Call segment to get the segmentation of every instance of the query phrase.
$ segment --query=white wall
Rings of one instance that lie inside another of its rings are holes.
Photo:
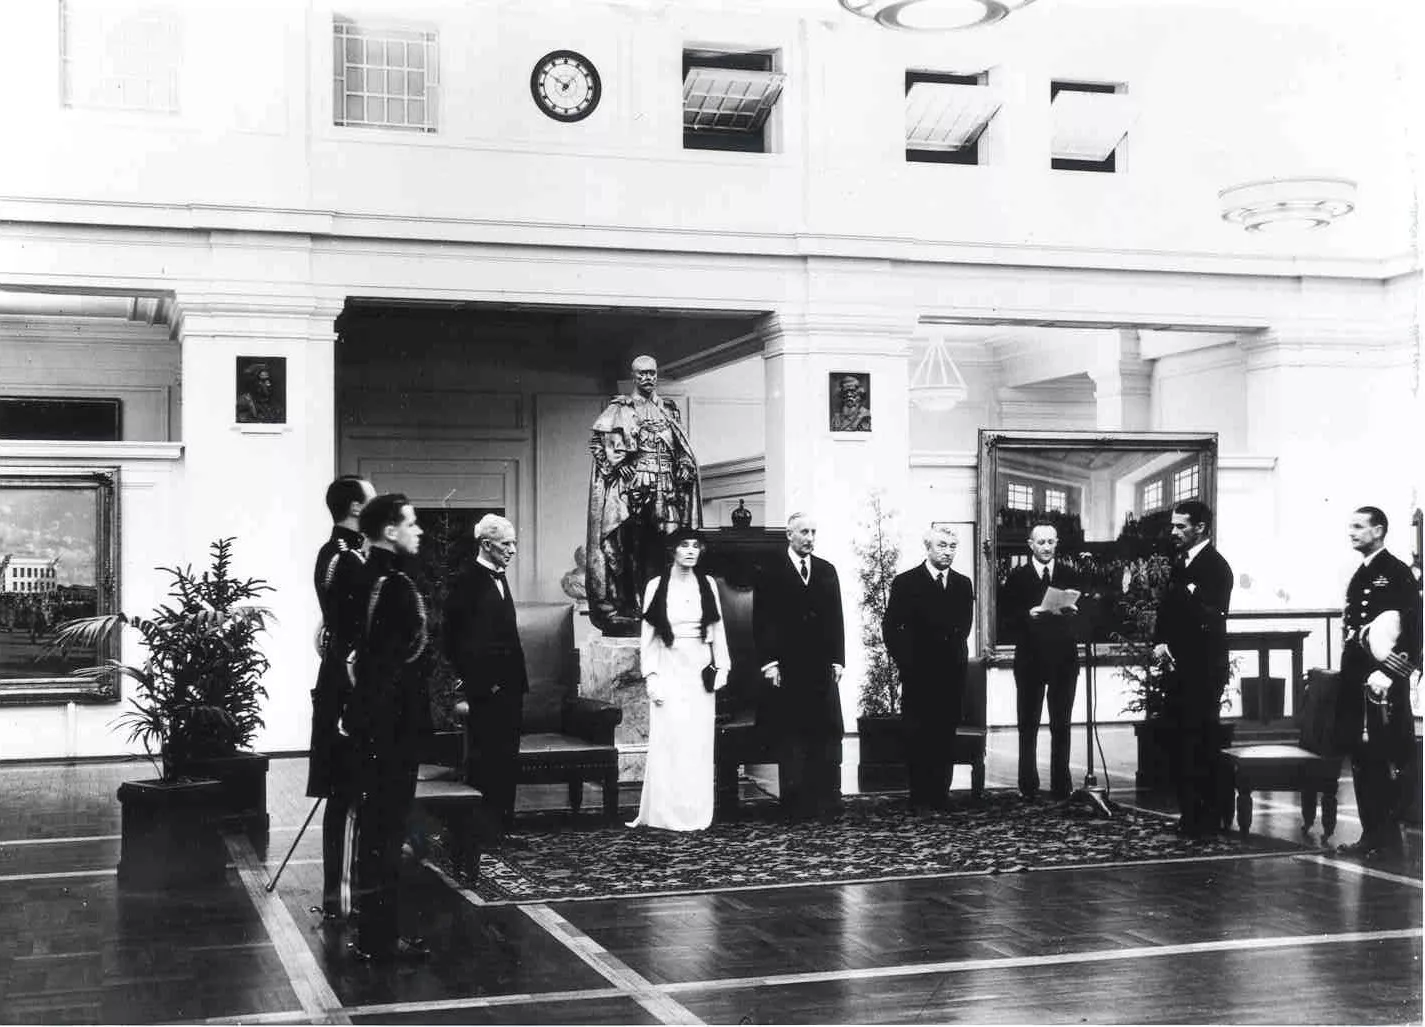
[[[33,98],[11,113],[27,157],[0,168],[0,197],[62,201],[65,220],[94,217],[90,205],[172,225],[239,222],[249,228],[357,217],[379,236],[401,231],[389,218],[419,220],[429,236],[477,239],[548,230],[610,231],[625,246],[629,228],[654,231],[715,250],[793,253],[792,236],[866,256],[924,256],[924,244],[990,253],[992,258],[1063,262],[1063,247],[1077,247],[1142,267],[1161,263],[1163,254],[1190,254],[1200,262],[1282,255],[1349,263],[1403,255],[1411,246],[1405,126],[1410,121],[1408,58],[1398,5],[1257,3],[1249,10],[1195,0],[1105,5],[1079,0],[1036,5],[993,29],[950,37],[882,32],[820,0],[654,4],[426,0],[413,4],[212,0],[171,6],[180,39],[178,111],[161,114],[61,108],[58,26],[52,4],[11,4],[3,16],[4,38],[25,40],[0,70],[5,94]],[[432,28],[439,34],[442,97],[435,135],[332,125],[332,14]],[[781,152],[756,156],[682,150],[678,99],[681,49],[698,43],[778,49],[789,78],[777,110]],[[1006,101],[988,135],[986,167],[907,164],[903,155],[903,75],[907,68],[989,72]],[[1356,178],[1370,200],[1332,232],[1286,239],[1245,233],[1219,221],[1216,190],[1253,178],[1330,172]],[[1125,83],[1140,114],[1130,132],[1122,175],[1053,172],[1047,167],[1048,81],[1056,76]],[[592,116],[572,126],[545,119],[528,96],[529,70],[542,54],[560,45],[580,50],[601,68],[606,96]],[[1325,124],[1339,141],[1325,158],[1318,143]],[[112,0],[110,10],[142,7],[142,0]],[[1213,75],[1202,75],[1201,54],[1213,54]]]

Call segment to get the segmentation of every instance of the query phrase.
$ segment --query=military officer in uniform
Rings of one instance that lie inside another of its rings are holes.
[[[329,920],[350,914],[355,802],[356,798],[351,740],[342,727],[351,690],[347,661],[355,646],[361,620],[360,583],[364,561],[362,536],[358,529],[358,515],[375,493],[371,483],[355,475],[343,475],[328,485],[325,500],[333,521],[331,536],[318,551],[314,571],[314,583],[323,621],[317,645],[321,658],[316,684],[311,693],[313,705],[307,796],[326,799],[323,821],[323,905],[312,908]]]
[[[428,955],[422,940],[398,936],[398,890],[402,844],[416,786],[419,736],[429,725],[426,602],[405,567],[405,560],[417,553],[422,532],[408,498],[398,493],[373,498],[360,514],[360,525],[369,547],[362,582],[362,620],[355,661],[355,683],[349,713],[350,732],[356,744],[361,799],[358,812],[358,881],[360,897],[355,948],[358,959],[383,961]]]
[[[1411,679],[1419,671],[1421,659],[1421,614],[1419,590],[1408,567],[1383,547],[1389,520],[1379,508],[1368,506],[1356,509],[1348,523],[1348,537],[1353,548],[1362,555],[1362,563],[1348,583],[1343,620],[1341,687],[1337,705],[1337,735],[1352,754],[1352,774],[1362,832],[1360,841],[1340,848],[1345,853],[1371,859],[1399,853],[1402,847],[1399,823],[1404,771],[1413,757],[1414,729],[1408,693]]]

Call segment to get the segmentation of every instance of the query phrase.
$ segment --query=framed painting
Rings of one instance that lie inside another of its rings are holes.
[[[1124,576],[1141,561],[1171,556],[1171,510],[1178,501],[1199,500],[1216,509],[1217,441],[1216,433],[1174,433],[1022,432],[981,429],[979,441],[978,489],[980,550],[976,563],[977,614],[982,652],[1006,656],[1016,640],[997,599],[1011,570],[1031,559],[1028,543],[1032,529],[1043,524],[1053,528],[1058,538],[1057,559],[1074,569],[1084,581],[1096,612],[1092,631],[1095,642],[1108,642],[1117,628],[1115,596],[1122,592]]]
[[[56,625],[74,618],[114,612],[118,607],[118,468],[32,468],[0,467],[0,703],[114,702],[119,699],[118,683],[71,677],[71,672],[118,656],[117,639],[80,651],[57,652],[50,646]]]
[[[279,425],[286,423],[287,394],[286,357],[243,357],[236,357],[235,394],[235,419],[237,423]]]
[[[838,433],[867,433],[872,430],[871,411],[871,385],[869,373],[844,371],[830,372],[828,382],[829,430]]]

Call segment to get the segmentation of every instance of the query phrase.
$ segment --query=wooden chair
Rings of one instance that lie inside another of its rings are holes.
[[[421,764],[418,769],[415,799],[416,809],[428,812],[448,826],[453,865],[471,881],[478,877],[483,811],[483,797],[480,791],[465,781],[466,760],[463,752],[458,766],[452,767],[436,764]]]
[[[1222,792],[1220,799],[1221,824],[1229,827],[1235,810],[1238,829],[1245,834],[1250,829],[1253,813],[1253,792],[1275,790],[1299,792],[1304,831],[1315,824],[1319,796],[1324,837],[1330,837],[1337,824],[1338,785],[1343,751],[1334,724],[1334,695],[1339,683],[1339,673],[1314,667],[1307,674],[1303,701],[1296,715],[1299,734],[1296,744],[1282,743],[1230,746],[1221,750],[1219,767]]]

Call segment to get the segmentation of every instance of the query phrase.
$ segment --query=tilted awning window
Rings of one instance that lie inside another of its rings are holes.
[[[1002,105],[1002,100],[987,86],[922,81],[913,83],[905,97],[906,148],[916,150],[957,150],[973,143],[988,125]]]
[[[1052,158],[1099,162],[1106,159],[1124,139],[1134,118],[1134,112],[1128,96],[1122,93],[1080,92],[1065,89],[1058,92],[1051,103],[1052,145]]]
[[[716,68],[690,67],[685,77],[683,92],[684,129],[752,133],[760,130],[780,96],[786,76],[779,72]]]

